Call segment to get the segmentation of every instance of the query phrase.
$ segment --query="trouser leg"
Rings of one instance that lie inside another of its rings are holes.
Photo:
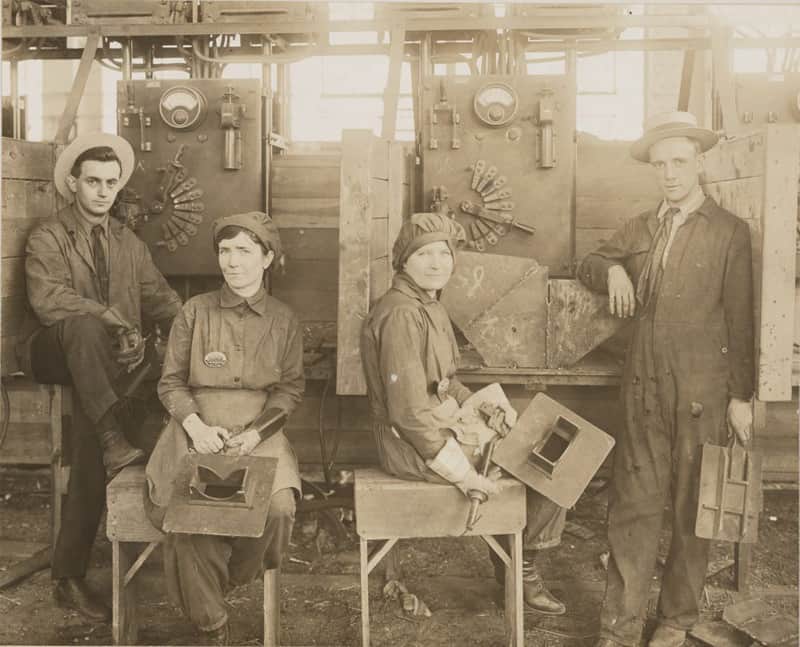
[[[91,424],[79,406],[75,406],[69,435],[70,455],[70,476],[62,512],[61,530],[55,541],[51,572],[53,579],[69,577],[84,577],[88,568],[91,552],[105,504],[105,477],[100,446]]]
[[[208,632],[219,628],[227,622],[227,611],[224,600],[224,596],[230,585],[245,583],[260,574],[264,568],[277,568],[288,545],[294,520],[295,506],[293,489],[282,489],[272,495],[264,534],[258,538],[230,538],[217,536],[168,533],[164,548],[164,561],[168,592],[175,603],[180,605],[188,618],[202,630]]]
[[[699,620],[700,602],[704,585],[711,541],[695,537],[694,530],[698,498],[700,446],[695,446],[694,451],[683,453],[681,462],[677,466],[673,482],[672,503],[672,538],[663,576],[659,604],[659,622],[687,631]]]
[[[120,367],[113,357],[110,338],[101,321],[87,314],[64,319],[49,327],[42,329],[31,342],[31,363],[35,379],[40,382],[72,385],[83,408],[92,423],[97,423],[118,400],[113,384],[120,374]]]

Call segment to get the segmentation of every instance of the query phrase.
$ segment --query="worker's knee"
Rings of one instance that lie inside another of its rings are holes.
[[[85,314],[66,318],[57,324],[61,327],[61,342],[65,351],[95,348],[104,348],[109,345],[110,339],[103,323],[97,318],[91,315]]]

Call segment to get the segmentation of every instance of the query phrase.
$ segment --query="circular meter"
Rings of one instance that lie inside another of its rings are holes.
[[[474,99],[474,110],[481,121],[490,126],[501,126],[509,123],[515,117],[518,107],[518,95],[512,87],[504,83],[498,82],[491,82],[480,88],[476,93]]]
[[[205,96],[196,89],[184,86],[174,86],[163,93],[159,102],[159,113],[162,119],[169,127],[180,130],[186,130],[191,129],[199,125],[205,117],[207,105]]]

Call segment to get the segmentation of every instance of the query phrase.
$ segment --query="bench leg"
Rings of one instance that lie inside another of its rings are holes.
[[[126,542],[112,541],[112,578],[113,582],[112,605],[112,628],[114,645],[135,645],[137,638],[137,634],[135,582],[133,578],[126,583],[126,575],[135,561],[135,546]]]
[[[524,623],[523,600],[522,567],[522,536],[521,531],[507,536],[509,537],[510,567],[505,569],[505,613],[507,644],[511,647],[524,647]]]
[[[362,647],[369,647],[370,643],[369,618],[369,594],[368,581],[369,571],[368,560],[369,556],[368,549],[368,543],[366,539],[360,537],[360,581],[361,603],[361,618],[362,640]]]
[[[269,569],[264,571],[263,582],[263,593],[264,647],[279,647],[280,612],[280,604],[279,569]]]

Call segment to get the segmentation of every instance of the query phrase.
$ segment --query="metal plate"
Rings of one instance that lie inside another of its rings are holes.
[[[171,532],[243,537],[258,537],[263,535],[278,459],[253,456],[237,457],[222,455],[189,454],[183,458],[176,478],[172,497],[169,503],[163,524],[164,532]],[[206,505],[199,503],[190,493],[190,482],[198,465],[207,466],[223,476],[237,469],[246,468],[251,482],[248,488],[248,505],[235,504],[227,505],[217,502]]]
[[[493,459],[495,463],[532,488],[563,507],[572,508],[613,447],[615,440],[603,431],[546,395],[539,392],[532,400],[508,435],[497,444]],[[527,459],[532,448],[543,440],[560,417],[578,430],[558,460],[556,467],[550,475],[530,464]]]

